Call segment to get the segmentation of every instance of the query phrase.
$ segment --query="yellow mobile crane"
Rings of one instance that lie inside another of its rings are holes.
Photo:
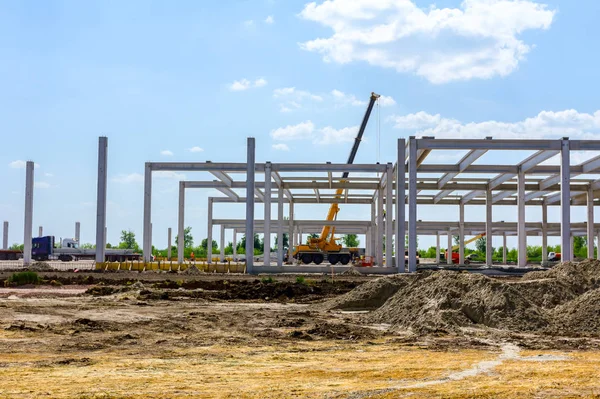
[[[316,264],[322,263],[326,254],[329,262],[333,265],[339,263],[347,265],[353,257],[358,256],[358,248],[344,248],[335,241],[341,239],[335,237],[335,227],[325,225],[322,229],[320,237],[316,238],[309,238],[308,244],[299,244],[295,249],[292,256],[306,264],[313,262]],[[352,165],[359,146],[375,102],[381,96],[371,92],[371,97],[349,157],[347,163]],[[337,203],[333,203],[330,208],[325,221],[335,221],[340,208]],[[335,198],[341,198],[344,190],[340,188],[336,190]],[[342,182],[348,177],[349,172],[344,172],[342,176]]]

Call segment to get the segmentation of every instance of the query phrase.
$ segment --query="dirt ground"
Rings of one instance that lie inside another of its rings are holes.
[[[51,273],[40,275],[50,284],[0,289],[0,398],[396,398],[400,397],[423,398],[558,398],[600,398],[600,340],[593,337],[568,337],[465,327],[459,331],[416,333],[373,322],[367,316],[372,312],[337,310],[325,305],[373,279],[359,276],[306,277],[297,281],[295,276],[252,277],[246,276],[193,276],[128,273]]]

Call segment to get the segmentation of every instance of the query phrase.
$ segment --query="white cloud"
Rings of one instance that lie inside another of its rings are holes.
[[[288,151],[290,150],[288,146],[288,145],[281,143],[277,143],[279,144],[274,144],[273,143],[272,148],[279,151]]]
[[[159,153],[164,156],[172,156],[174,155],[172,151],[168,150],[163,150]]]
[[[291,112],[292,110],[292,109],[282,104],[280,104],[280,112],[285,113]]]
[[[184,180],[186,178],[185,174],[176,172],[174,171],[157,171],[153,172],[153,177],[155,177],[161,179],[163,179]]]
[[[396,105],[396,101],[390,96],[381,95],[378,100],[381,107],[386,107]]]
[[[138,173],[132,173],[130,174],[119,174],[111,179],[114,182],[126,184],[137,183],[143,182],[144,181],[144,177],[142,174]]]
[[[263,78],[259,78],[252,82],[249,80],[244,78],[234,82],[229,85],[229,89],[232,91],[244,91],[251,88],[258,88],[263,87],[267,85],[267,80]]]
[[[273,24],[275,21],[273,16],[269,15],[269,17],[268,15],[264,21],[265,23],[269,24]]]
[[[254,25],[254,21],[252,20],[247,20],[243,22],[244,26],[250,28],[248,27],[253,27]]]
[[[299,90],[294,87],[286,87],[284,88],[278,88],[273,91],[273,97],[281,101],[280,108],[280,112],[291,112],[295,108],[297,109],[302,108],[302,104],[307,100],[318,102],[322,102],[324,97],[303,90]]]
[[[39,181],[41,182],[34,182],[34,187],[36,188],[43,189],[47,189],[51,187],[50,183],[46,182],[45,182]]]
[[[304,19],[314,21],[332,29],[332,36],[324,38],[318,38],[300,44],[301,48],[323,54],[324,61],[344,64],[357,61],[363,61],[376,66],[417,74],[436,84],[459,80],[505,76],[514,71],[532,47],[518,38],[524,31],[531,30],[548,29],[553,22],[556,11],[548,9],[547,5],[527,0],[463,0],[459,8],[439,8],[433,4],[428,7],[419,8],[413,0],[328,0],[319,4],[312,2],[307,4],[299,15]]]
[[[314,124],[310,120],[303,122],[296,125],[289,125],[285,127],[279,128],[271,131],[270,134],[273,139],[283,141],[296,140],[308,138],[312,136],[314,129]]]
[[[368,102],[357,99],[355,95],[347,94],[341,91],[335,89],[330,92],[336,102],[340,105],[344,105],[363,106]]]
[[[189,148],[188,151],[194,153],[203,152],[204,150],[204,149],[198,146],[196,146]]]
[[[319,130],[319,134],[315,136],[313,142],[316,144],[321,144],[326,145],[339,143],[346,142],[353,142],[355,138],[358,131],[358,126],[347,127],[340,129],[336,129],[329,126]]]
[[[521,121],[513,122],[488,121],[480,122],[463,123],[455,119],[444,118],[439,115],[432,115],[425,112],[391,117],[391,121],[395,122],[395,128],[409,130],[415,130],[418,136],[434,136],[438,138],[483,138],[489,136],[496,138],[523,139],[557,139],[563,137],[569,137],[573,139],[600,139],[600,110],[592,114],[579,112],[575,110],[566,110],[561,112],[543,111],[535,116]]]
[[[26,161],[22,160],[16,160],[14,161],[9,163],[9,167],[15,169],[25,169],[26,167]],[[34,163],[34,169],[36,169],[40,167],[41,166],[37,163]]]
[[[53,177],[54,175],[54,174],[46,172],[46,173],[43,174],[47,177]]]

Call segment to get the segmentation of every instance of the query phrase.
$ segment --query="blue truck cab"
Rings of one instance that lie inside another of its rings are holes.
[[[53,255],[54,245],[54,236],[45,236],[43,237],[37,237],[32,239],[32,258],[39,261],[47,260]]]

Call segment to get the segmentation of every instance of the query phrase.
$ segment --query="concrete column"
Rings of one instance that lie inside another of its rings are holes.
[[[417,144],[415,136],[411,136],[409,139],[409,156],[408,165],[409,173],[408,216],[409,214],[408,241],[409,254],[408,261],[408,268],[409,272],[416,272],[417,232],[417,158]]]
[[[598,230],[597,235],[598,250],[597,251],[597,260],[600,260],[600,230]]]
[[[543,265],[547,264],[548,260],[548,256],[547,233],[547,205],[545,201],[542,204],[542,263]]]
[[[98,162],[97,198],[96,238],[96,262],[103,263],[105,260],[106,236],[105,238],[106,216],[107,188],[107,161],[108,141],[107,137],[99,137]]]
[[[570,251],[572,255],[571,261],[573,258],[574,260],[574,237],[572,234],[570,237],[570,241],[569,245]]]
[[[464,228],[465,206],[462,202],[459,206],[459,264],[464,266],[465,261],[465,257],[464,234]]]
[[[370,247],[371,247],[370,241],[371,243],[371,227],[367,227],[367,230],[365,236],[365,254],[368,256],[370,256],[371,251]]]
[[[225,260],[225,226],[223,225],[221,225],[220,240],[220,262],[224,262]]]
[[[292,201],[290,199],[289,206],[288,233],[288,261],[291,261],[292,257],[292,251],[294,244],[294,228],[293,224],[294,216],[294,205]]]
[[[503,233],[503,254],[502,252],[503,258],[503,264],[507,265],[507,242],[506,233]]]
[[[181,264],[184,262],[184,246],[185,244],[184,239],[185,229],[184,225],[185,211],[185,185],[183,181],[180,181],[179,186],[179,195],[178,218],[178,234],[177,241],[178,263]]]
[[[255,140],[252,136],[247,139],[247,169],[246,192],[246,226],[245,230],[246,238],[246,270],[249,274],[253,273],[253,246],[254,224],[254,207],[255,173]]]
[[[23,261],[26,266],[31,264],[32,253],[33,206],[34,171],[34,162],[30,161],[27,161],[26,166],[26,178],[25,201],[24,231],[24,242]]]
[[[572,253],[569,240],[570,240],[571,223],[570,210],[570,144],[568,138],[563,138],[561,141],[561,156],[560,175],[561,179],[560,186],[561,206],[560,204],[561,214],[561,257],[563,261],[568,261],[572,260]]]
[[[209,196],[208,200],[207,215],[208,213],[207,220],[207,263],[212,263],[212,247],[213,235],[212,237],[213,229],[213,198]],[[253,243],[253,237],[250,237],[250,238]],[[247,239],[248,241],[248,236]]]
[[[168,231],[168,238],[167,257],[170,262],[172,255],[172,230],[169,226]]]
[[[384,190],[380,187],[378,191],[377,206],[377,229],[376,236],[377,242],[376,253],[377,265],[383,266],[383,248],[384,226],[383,214],[384,208]]]
[[[397,157],[396,180],[396,233],[396,265],[399,272],[405,272],[405,221],[406,217],[405,212],[405,185],[406,171],[405,166],[406,162],[405,155],[405,139],[402,138],[397,141]]]
[[[376,206],[376,198],[371,204],[371,220],[370,249],[369,255],[373,258],[377,257],[376,256],[377,236]]]
[[[271,166],[271,162],[265,162],[265,177],[264,200],[264,255],[263,265],[270,266],[271,231],[270,223],[271,221],[271,187],[272,183]]]
[[[436,264],[440,265],[440,236],[438,232],[436,235]]]
[[[393,164],[388,162],[387,166],[386,177],[385,200],[385,224],[386,246],[385,255],[387,267],[393,267],[394,263],[393,254],[394,245],[393,236],[393,222],[394,218],[393,213]]]
[[[9,223],[8,221],[4,221],[3,226],[3,244],[2,248],[6,250],[7,248],[8,250],[8,235]]]
[[[527,255],[526,251],[527,243],[527,239],[525,225],[525,172],[519,167],[518,176],[517,192],[518,220],[517,226],[518,230],[518,267],[526,267],[527,263]]]
[[[448,230],[447,235],[447,257],[446,261],[448,265],[452,265],[453,264],[452,257],[452,239],[453,241],[452,231],[450,230]]]
[[[76,222],[75,225],[75,239],[77,242],[77,243],[81,244],[80,239],[80,222]]]
[[[587,235],[588,249],[587,256],[590,260],[594,258],[594,203],[593,205],[594,197],[593,188],[590,186],[587,193]]]
[[[233,236],[232,240],[233,254],[234,261],[237,261],[237,229],[233,229]]]
[[[39,228],[38,237],[42,237],[43,235],[43,226],[39,226]]]
[[[283,264],[283,228],[284,220],[283,215],[284,211],[283,206],[283,187],[280,186],[278,190],[278,213],[277,236],[277,264],[280,268]],[[268,251],[270,249],[265,249]]]
[[[108,244],[107,237],[107,228],[105,225],[104,232],[104,238],[105,246],[107,242]],[[151,227],[150,231],[151,231],[150,237],[152,237],[152,225],[151,223]],[[152,246],[152,240],[150,240],[151,244]]]
[[[491,266],[493,262],[492,261],[493,252],[492,242],[493,238],[492,233],[492,225],[493,221],[492,214],[493,209],[492,206],[493,202],[492,197],[492,191],[488,189],[486,192],[486,264]]]
[[[151,164],[146,162],[145,166],[144,185],[144,212],[143,235],[143,256],[144,262],[149,262],[151,259],[150,229],[151,219],[152,174]]]

